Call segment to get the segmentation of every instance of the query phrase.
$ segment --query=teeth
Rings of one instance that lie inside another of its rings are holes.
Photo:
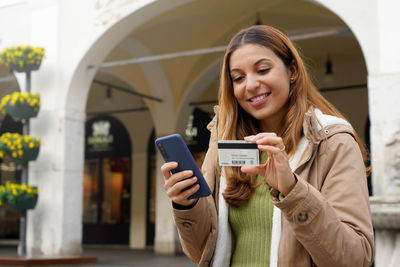
[[[255,98],[250,99],[251,102],[256,102],[261,100],[265,98],[266,98],[267,94],[266,94],[259,96]]]

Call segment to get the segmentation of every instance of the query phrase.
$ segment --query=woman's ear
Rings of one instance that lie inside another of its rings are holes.
[[[288,68],[289,73],[290,83],[294,83],[297,79],[298,78],[297,63],[296,65],[295,61],[294,62],[293,60]]]

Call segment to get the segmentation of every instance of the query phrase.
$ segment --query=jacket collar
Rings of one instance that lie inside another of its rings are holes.
[[[340,133],[348,133],[354,136],[354,132],[352,127],[346,120],[333,116],[324,114],[318,109],[309,109],[305,114],[305,118],[303,124],[303,132],[306,137],[310,143],[315,144],[319,144],[322,140],[326,139],[335,134]]]
[[[309,161],[313,154],[317,149],[321,141],[326,140],[332,136],[339,133],[347,133],[354,137],[354,131],[350,123],[343,119],[333,116],[324,114],[318,109],[310,108],[305,114],[303,125],[303,134],[307,139],[309,143],[305,151],[301,157],[298,165],[296,169],[303,165],[305,163]]]

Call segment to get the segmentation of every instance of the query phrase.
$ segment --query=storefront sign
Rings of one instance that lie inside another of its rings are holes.
[[[105,115],[100,115],[93,118],[86,122],[85,131],[85,158],[108,157],[129,157],[131,152],[131,142],[127,131],[123,124],[117,119],[113,117]]]
[[[105,151],[111,151],[112,150],[113,138],[114,140],[113,135],[110,134],[110,129],[111,123],[108,121],[104,120],[101,120],[93,122],[92,127],[92,135],[87,137],[88,150],[89,148],[88,152]]]

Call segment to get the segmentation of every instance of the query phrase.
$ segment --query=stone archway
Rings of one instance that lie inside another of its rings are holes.
[[[51,128],[46,128],[47,145],[41,149],[41,161],[32,167],[33,179],[47,194],[42,194],[41,203],[29,218],[28,223],[28,254],[33,255],[81,255],[82,204],[83,160],[85,109],[90,85],[95,74],[96,70],[88,70],[88,64],[99,64],[112,48],[121,41],[124,36],[133,29],[157,15],[189,1],[186,0],[178,1],[171,3],[163,1],[148,1],[136,2],[128,5],[122,18],[118,18],[111,24],[99,31],[99,28],[93,28],[94,32],[98,32],[97,36],[91,40],[85,40],[75,45],[74,55],[69,59],[63,55],[72,55],[68,45],[59,46],[57,51],[68,64],[63,65],[62,80],[58,80],[60,86],[59,93],[54,96],[61,102],[42,113],[49,121],[53,121],[55,126]],[[74,36],[67,36],[71,33],[64,30],[62,37],[73,42]],[[88,14],[93,14],[92,6],[82,5]],[[169,92],[164,91],[167,99]],[[43,128],[33,129],[40,132]],[[155,111],[161,108],[156,106]],[[54,195],[50,192],[58,192]],[[69,12],[73,12],[72,8]]]
[[[37,172],[40,174],[47,171],[56,178],[52,185],[59,190],[60,195],[48,210],[42,209],[35,216],[40,219],[35,222],[43,222],[43,227],[31,225],[31,232],[35,240],[29,245],[49,254],[76,254],[80,252],[80,216],[81,210],[79,198],[67,199],[67,192],[73,192],[73,196],[81,196],[81,191],[77,186],[81,184],[82,172],[83,123],[85,118],[84,110],[89,86],[96,71],[87,69],[88,64],[97,64],[104,60],[104,56],[130,31],[137,26],[165,11],[191,1],[182,1],[170,3],[166,1],[138,1],[137,5],[132,4],[131,9],[120,19],[114,21],[112,26],[99,33],[97,37],[81,50],[84,56],[80,55],[78,62],[67,70],[65,75],[60,80],[60,84],[67,84],[62,101],[58,107],[54,108],[56,114],[51,118],[57,123],[52,132],[55,137],[56,148],[51,150],[43,151],[45,155],[55,155],[49,166]],[[361,17],[354,16],[353,10],[368,9],[362,1],[356,1],[350,4],[343,0],[334,3],[327,0],[320,0],[316,2],[324,5],[346,19],[360,41],[363,51],[371,56],[366,57],[369,71],[375,68],[375,63],[379,63],[376,55],[372,52],[377,46],[377,42],[369,37],[370,33],[360,27],[375,29],[376,16],[372,11],[366,10]],[[154,109],[155,124],[160,126],[158,135],[175,130],[176,123],[170,123],[164,118],[175,115],[171,107],[174,101],[168,101],[169,106],[157,105]],[[170,235],[159,239],[160,247],[166,247],[165,251],[171,248],[174,238]],[[47,213],[54,213],[58,219],[54,221],[41,217],[40,212]],[[45,227],[49,225],[56,225],[54,229],[56,237],[52,237],[52,233],[47,233]],[[168,225],[168,232],[171,228],[171,220],[166,219],[167,213],[166,216],[162,216],[160,222]],[[74,222],[70,225],[64,227],[64,221],[67,215],[71,217],[67,220]],[[160,206],[160,210],[169,206],[166,198],[160,195],[160,200],[166,202],[166,206]],[[166,91],[160,91],[160,96],[170,97]],[[78,155],[70,161],[69,155]],[[372,124],[377,121],[377,117],[371,119]],[[155,116],[163,113],[163,116]],[[377,79],[373,81],[381,82]]]
[[[189,106],[189,103],[198,100],[210,84],[214,81],[219,79],[220,72],[221,66],[221,60],[217,60],[217,61],[207,67],[203,72],[199,74],[189,87],[185,95],[182,100],[179,104],[178,110],[177,112],[178,118],[176,122],[176,131],[183,133],[187,124],[188,116],[193,111],[193,107]]]

